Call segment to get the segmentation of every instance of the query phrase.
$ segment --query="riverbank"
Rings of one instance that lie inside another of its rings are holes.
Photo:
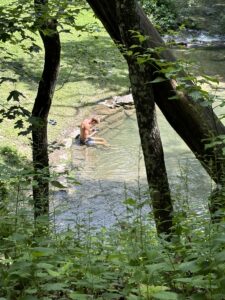
[[[91,11],[84,10],[76,20],[76,24],[81,25],[93,26],[95,29],[93,32],[77,31],[71,27],[69,32],[61,32],[61,59],[60,70],[49,116],[48,136],[49,142],[51,147],[63,137],[71,126],[82,119],[82,112],[87,107],[102,99],[119,94],[124,93],[128,90],[129,83],[126,63],[111,39]],[[44,57],[43,45],[38,35],[30,34],[40,49],[36,52],[24,51],[24,45],[21,43],[14,44],[0,42],[2,49],[0,56],[0,76],[3,78],[13,78],[13,80],[3,81],[1,87],[2,106],[7,109],[15,103],[6,100],[12,90],[16,90],[23,94],[17,104],[31,112],[38,88],[38,83],[41,77],[43,67]],[[30,135],[26,136],[18,135],[21,131],[24,131],[30,123],[23,121],[24,128],[15,128],[15,120],[4,118],[0,131],[0,140],[3,145],[12,147],[31,159]],[[10,53],[11,55],[5,57],[5,53]],[[23,120],[27,118],[20,117]]]
[[[73,122],[64,130],[62,132],[57,141],[58,146],[62,145],[59,149],[55,149],[50,155],[50,163],[53,168],[58,172],[63,173],[70,163],[69,162],[71,155],[70,153],[72,145],[76,143],[79,144],[79,139],[76,139],[80,131],[79,127],[82,120],[91,116],[97,116],[100,120],[100,124],[98,124],[99,133],[98,136],[103,136],[109,131],[114,129],[119,126],[126,116],[130,116],[135,113],[133,103],[133,99],[131,94],[128,95],[108,97],[91,104],[80,109]],[[76,160],[79,161],[79,156]],[[65,184],[65,180],[63,179],[63,180]]]

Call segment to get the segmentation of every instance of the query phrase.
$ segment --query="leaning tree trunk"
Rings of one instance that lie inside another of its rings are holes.
[[[142,64],[138,63],[138,58],[145,54],[142,49],[144,45],[136,38],[134,33],[140,32],[140,24],[136,12],[137,6],[135,0],[117,0],[117,11],[119,28],[123,42],[126,47],[124,54],[127,60],[129,70],[129,74],[136,111],[139,130],[144,157],[147,176],[152,202],[154,218],[156,223],[157,233],[170,235],[172,227],[172,219],[173,209],[171,200],[169,187],[164,159],[163,148],[157,123],[153,91],[149,78],[149,74],[152,74],[151,66],[148,61]],[[126,55],[126,53],[132,52],[132,55]],[[129,48],[133,46],[136,48]]]
[[[206,150],[205,147],[209,140],[221,134],[225,135],[225,128],[213,111],[211,107],[204,107],[202,106],[185,93],[178,93],[176,89],[176,82],[173,80],[167,80],[153,85],[155,101],[170,124],[186,143],[211,177],[217,184],[224,184],[225,161],[221,147],[215,146]],[[90,5],[103,24],[114,41],[119,45],[123,44],[122,38],[120,33],[116,11],[116,0],[86,0]],[[138,6],[136,11],[140,24],[140,33],[144,36],[148,36],[145,46],[147,48],[166,47],[158,33],[152,25],[140,6]],[[168,61],[176,61],[170,50],[165,50],[159,55],[155,54],[155,58],[162,58]],[[151,81],[155,71],[159,71],[159,67],[153,65],[149,75]],[[179,100],[174,100],[168,99],[174,96],[178,96]],[[194,86],[193,82],[188,82],[188,84]]]
[[[34,215],[35,219],[40,216],[48,216],[49,210],[49,168],[48,149],[47,126],[47,120],[53,97],[58,73],[60,60],[60,43],[59,34],[57,31],[57,22],[52,19],[46,18],[47,4],[47,0],[34,0],[36,15],[36,20],[39,32],[44,45],[45,57],[44,67],[37,94],[32,112],[32,140],[33,142],[32,147],[33,155],[34,177],[33,193],[34,205]]]

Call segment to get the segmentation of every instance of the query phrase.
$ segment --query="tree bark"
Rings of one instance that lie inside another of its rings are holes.
[[[43,17],[47,9],[47,1],[43,0],[34,0],[34,2],[36,13],[36,21],[38,25],[40,35],[44,45],[45,54],[43,71],[32,112],[32,149],[33,155],[34,177],[33,193],[34,205],[34,215],[35,219],[40,216],[48,216],[49,212],[49,166],[48,149],[47,126],[47,120],[52,101],[59,69],[61,48],[59,34],[57,31],[57,24],[56,20],[50,19]]]
[[[195,101],[186,93],[178,93],[176,89],[176,82],[173,80],[167,80],[153,85],[155,101],[170,124],[190,148],[205,169],[214,181],[218,184],[224,185],[225,161],[221,147],[215,146],[206,150],[205,147],[209,140],[222,134],[225,135],[225,128],[213,111],[212,107],[204,107]],[[116,0],[86,0],[90,5],[103,24],[110,35],[117,45],[123,44],[122,38],[120,33],[116,11]],[[165,47],[164,42],[158,33],[152,25],[140,6],[138,6],[136,11],[140,24],[140,33],[144,36],[150,37],[146,42],[145,47],[148,48]],[[176,61],[170,50],[165,50],[159,55],[155,54],[155,58],[162,58],[168,61]],[[150,70],[149,79],[153,80],[155,71],[159,71],[157,67],[153,65],[153,68]],[[179,100],[169,100],[175,95],[179,97]],[[194,86],[193,82],[188,82],[189,85]]]
[[[141,64],[137,63],[137,58],[142,56],[146,52],[142,50],[143,45],[134,35],[131,31],[140,32],[140,23],[136,13],[137,5],[135,0],[117,0],[117,8],[118,24],[123,42],[126,47],[124,54],[128,64],[129,70],[129,74],[134,102],[136,110],[139,131],[145,163],[147,178],[151,196],[154,217],[156,224],[157,234],[162,234],[171,235],[173,210],[164,158],[163,148],[157,123],[154,98],[152,86],[149,79],[149,74],[152,74],[151,66],[148,62]],[[130,49],[132,49],[132,55],[126,55]],[[133,44],[136,48],[130,48]]]

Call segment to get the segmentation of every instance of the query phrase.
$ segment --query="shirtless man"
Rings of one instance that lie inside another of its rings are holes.
[[[104,138],[93,137],[94,134],[96,134],[96,130],[93,130],[93,127],[101,122],[100,121],[98,118],[94,117],[91,118],[87,119],[86,119],[81,122],[80,129],[80,144],[83,145],[91,146],[96,145],[101,145],[108,146],[108,144]]]

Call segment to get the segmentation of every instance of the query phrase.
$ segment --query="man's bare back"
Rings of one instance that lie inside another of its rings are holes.
[[[96,144],[108,146],[108,144],[105,139],[101,138],[93,137],[94,133],[95,135],[96,133],[95,129],[93,132],[93,127],[100,123],[99,119],[95,117],[90,118],[85,119],[81,122],[80,129],[80,140],[81,144],[89,146],[96,145]]]

